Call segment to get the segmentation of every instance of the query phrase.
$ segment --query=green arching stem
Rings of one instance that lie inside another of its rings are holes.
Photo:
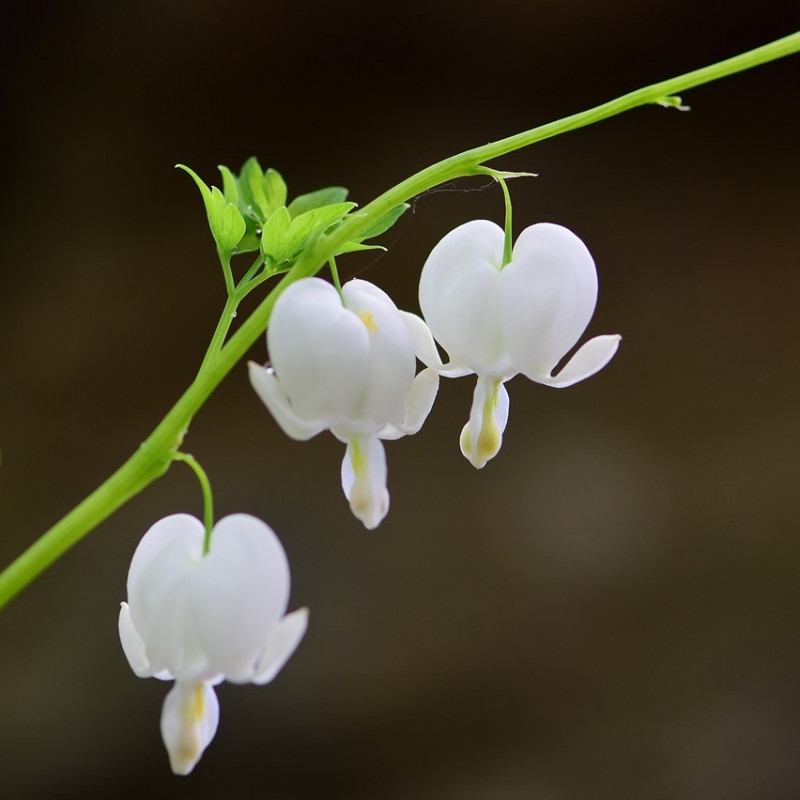
[[[223,312],[207,356],[191,385],[137,451],[106,481],[33,544],[0,574],[0,609],[65,552],[122,505],[167,471],[193,417],[216,387],[265,330],[277,297],[289,285],[297,279],[315,274],[345,243],[354,239],[398,205],[431,188],[460,177],[479,174],[483,163],[545,139],[584,127],[643,105],[658,103],[673,104],[672,95],[800,51],[800,31],[766,45],[706,67],[637,90],[588,110],[464,152],[439,162],[409,177],[345,219],[331,234],[319,238],[300,255],[296,263],[223,346],[233,316]],[[248,291],[262,281],[260,276],[249,283]]]
[[[200,367],[199,372],[203,371],[209,362],[218,355],[226,339],[232,323],[237,313],[238,306],[244,298],[256,285],[254,278],[263,262],[263,257],[259,256],[245,274],[239,285],[229,292],[225,305]]]
[[[236,315],[238,306],[241,299],[234,291],[234,294],[229,295],[226,302],[201,364],[199,372],[203,371],[211,360],[217,357],[223,346],[229,332],[231,324]]]
[[[203,556],[209,552],[212,532],[214,524],[213,503],[213,497],[209,480],[206,473],[202,467],[192,455],[181,452],[176,452],[173,456],[173,461],[180,461],[186,463],[194,472],[200,484],[203,496],[204,518],[205,533],[203,547]]]
[[[328,263],[334,285],[341,298],[342,294],[342,288],[341,284],[335,259],[333,255],[328,259]]]
[[[509,191],[505,179],[498,175],[496,179],[500,185],[504,196],[505,210],[504,235],[504,243],[503,258],[501,268],[509,264],[512,258],[513,237],[512,222],[512,206]]]
[[[513,212],[511,200],[507,184],[507,178],[516,177],[536,177],[533,173],[506,173],[486,167],[479,167],[475,172],[490,176],[500,184],[504,199],[505,212],[504,223],[504,242],[502,262],[499,269],[502,269],[512,261],[513,241]]]

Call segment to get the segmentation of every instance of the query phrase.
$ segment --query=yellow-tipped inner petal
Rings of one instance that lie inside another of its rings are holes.
[[[496,411],[498,400],[498,391],[502,381],[498,379],[493,382],[492,391],[486,399],[483,410],[480,432],[478,436],[477,447],[477,454],[480,460],[488,460],[498,453],[501,443],[501,434],[496,422]]]
[[[368,479],[365,455],[358,440],[354,439],[351,443],[351,462],[355,479],[350,500],[352,508],[356,514],[363,514],[368,511],[371,503],[370,490]]]
[[[172,755],[173,760],[175,764],[194,764],[198,759],[204,748],[200,733],[200,727],[205,710],[204,693],[204,687],[202,683],[193,687],[189,701],[185,704],[183,724],[175,751]]]
[[[193,724],[203,717],[205,708],[204,699],[204,684],[198,684],[193,689],[191,701],[187,706],[187,713],[186,720],[187,724]]]

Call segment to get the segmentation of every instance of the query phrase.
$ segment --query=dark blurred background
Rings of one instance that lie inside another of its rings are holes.
[[[373,800],[787,799],[800,797],[800,602],[798,232],[798,56],[685,93],[689,114],[649,106],[494,162],[540,177],[511,183],[517,228],[541,220],[563,223],[584,238],[598,264],[601,298],[587,335],[621,332],[625,340],[614,362],[597,376],[562,393],[518,378],[509,384],[512,413],[501,455],[479,473],[460,456],[457,439],[468,414],[473,380],[443,381],[436,407],[421,434],[387,445],[392,511],[377,532],[365,532],[349,513],[337,477],[343,449],[328,433],[301,445],[285,438],[251,390],[243,367],[237,368],[196,418],[186,444],[212,476],[218,515],[246,510],[270,522],[282,538],[293,568],[292,607],[311,607],[308,638],[271,687],[220,687],[222,714],[218,736],[191,778],[172,777],[157,729],[166,684],[134,678],[117,642],[116,621],[130,557],[142,533],[162,515],[202,511],[196,481],[181,465],[107,521],[0,614],[0,792],[4,798],[250,797]],[[593,2],[419,2],[340,5],[146,0],[20,4],[2,32],[3,167],[0,320],[0,562],[7,563],[117,467],[156,424],[193,377],[223,302],[223,286],[198,192],[174,163],[187,163],[212,183],[218,162],[237,168],[251,154],[282,172],[293,194],[342,183],[361,204],[415,170],[463,149],[529,128],[793,32],[800,20],[796,3]],[[390,252],[342,258],[340,270],[380,283],[401,306],[416,311],[416,284],[425,255],[447,230],[473,217],[503,218],[500,192],[469,180],[421,198],[385,240]],[[261,341],[250,356],[267,358]]]

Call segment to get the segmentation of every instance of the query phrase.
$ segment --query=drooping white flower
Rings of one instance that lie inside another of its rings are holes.
[[[441,374],[450,377],[474,373],[478,376],[471,412],[460,438],[462,453],[479,469],[499,451],[508,416],[509,398],[503,383],[521,372],[532,381],[559,388],[569,386],[598,372],[615,355],[621,336],[602,335],[585,342],[555,376],[553,370],[582,335],[593,314],[597,297],[597,277],[594,261],[582,241],[566,227],[544,222],[526,228],[515,241],[510,262],[503,267],[504,231],[489,220],[475,220],[459,226],[444,237],[432,250],[423,268],[419,288],[420,307],[430,331],[450,356],[450,362],[444,366],[422,328],[417,331],[418,348],[426,365],[439,367]]]
[[[423,320],[399,309],[381,289],[364,280],[351,280],[343,286],[341,296],[332,285],[318,278],[305,278],[289,286],[276,301],[266,336],[271,362],[266,367],[249,363],[251,384],[283,430],[293,439],[306,440],[327,429],[347,445],[341,472],[342,485],[353,512],[369,530],[376,527],[388,512],[387,469],[382,439],[393,439],[417,432],[431,409],[438,387],[438,372],[428,368],[416,374],[415,340]]]
[[[141,539],[132,559],[127,582],[128,603],[122,603],[119,619],[119,634],[125,654],[136,676],[176,681],[164,702],[160,727],[173,772],[183,775],[190,773],[215,735],[220,709],[213,686],[223,681],[264,684],[272,680],[297,647],[306,630],[308,612],[305,608],[286,615],[290,585],[289,567],[282,546],[270,527],[252,515],[238,514],[225,517],[213,527],[210,550],[203,555],[205,528],[199,520],[187,514],[174,514],[155,523]]]

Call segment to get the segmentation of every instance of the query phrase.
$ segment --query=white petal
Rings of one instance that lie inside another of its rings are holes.
[[[439,374],[435,369],[426,368],[416,376],[406,399],[404,417],[401,427],[390,424],[380,430],[379,437],[383,439],[395,439],[418,432],[430,412],[438,392]]]
[[[253,362],[248,362],[249,377],[251,384],[278,424],[287,435],[296,440],[308,440],[323,430],[328,427],[326,421],[312,423],[297,417],[272,368],[265,368]]]
[[[432,250],[422,270],[419,289],[420,306],[426,322],[435,338],[449,354],[454,364],[467,366],[474,372],[481,374],[506,374],[510,364],[503,342],[501,318],[501,272],[504,238],[503,230],[493,223],[485,220],[476,220],[457,227],[443,238]]]
[[[147,659],[153,672],[160,673],[166,670],[177,677],[199,678],[208,674],[208,664],[198,645],[189,598],[189,585],[192,572],[201,561],[205,530],[202,523],[191,515],[178,514],[167,517],[154,524],[143,537],[134,554],[128,576],[128,602],[131,622],[144,644]]]
[[[169,756],[171,768],[175,774],[186,775],[190,773],[213,738],[217,730],[219,718],[219,705],[214,691],[211,686],[205,683],[190,683],[178,681],[168,694],[163,705],[161,719],[161,734]]]
[[[313,426],[329,426],[346,417],[363,392],[369,361],[369,334],[363,322],[345,308],[335,288],[319,278],[300,279],[286,289],[276,302],[267,332],[267,339],[270,358],[283,391],[296,417]]]
[[[362,280],[351,280],[343,286],[343,296],[345,305],[360,322],[369,336],[369,359],[363,394],[354,408],[351,421],[365,423],[363,432],[375,432],[388,422],[400,424],[403,418],[405,402],[415,375],[416,360],[412,338],[399,311],[389,297],[384,292],[374,285]]]
[[[400,311],[401,316],[412,340],[415,354],[418,359],[428,367],[433,367],[437,368],[443,365],[429,327],[419,316],[410,312]]]
[[[476,468],[481,468],[498,453],[502,443],[502,436],[507,423],[509,408],[509,396],[501,379],[483,377],[479,377],[474,391],[470,419],[461,432],[460,442],[462,453]]]
[[[209,552],[193,572],[191,584],[191,604],[198,643],[212,670],[232,681],[245,681],[250,679],[254,665],[272,629],[285,612],[290,592],[289,566],[282,545],[270,527],[255,517],[245,514],[235,514],[222,519],[214,526]]]
[[[443,364],[435,344],[432,334],[426,323],[418,316],[409,312],[400,311],[401,315],[412,338],[416,357],[427,367],[435,368],[443,377],[460,377],[473,373],[469,368],[453,366],[452,363]]]
[[[548,223],[541,223],[525,228],[514,245],[512,261],[502,270],[502,309],[505,343],[517,372],[549,374],[558,361],[572,348],[585,329],[593,313],[597,296],[597,278],[593,259],[582,241],[565,227]]]
[[[126,657],[134,673],[139,677],[153,677],[153,672],[146,654],[145,644],[135,627],[131,619],[129,605],[123,601],[120,612],[118,626],[121,644]]]
[[[554,378],[549,375],[525,374],[533,380],[557,388],[564,388],[572,385],[594,374],[604,367],[616,353],[621,339],[620,335],[602,335],[585,342]]]
[[[341,471],[343,489],[353,513],[369,529],[373,529],[384,519],[389,507],[389,495],[386,487],[387,479],[387,468],[383,443],[375,436],[354,436],[348,444]]]
[[[273,628],[265,650],[255,667],[255,676],[251,679],[254,684],[265,684],[273,680],[282,667],[294,652],[306,632],[308,621],[308,609],[302,608],[282,618]]]

